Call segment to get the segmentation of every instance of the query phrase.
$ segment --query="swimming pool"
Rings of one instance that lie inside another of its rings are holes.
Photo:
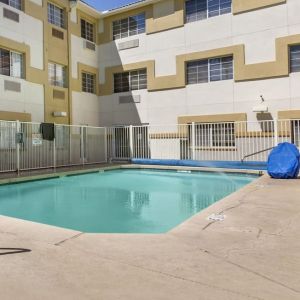
[[[134,170],[120,169],[81,175],[16,184],[0,186],[0,214],[7,216],[90,233],[165,233],[200,211],[251,182],[258,177],[250,175],[201,172],[189,172],[146,170]]]

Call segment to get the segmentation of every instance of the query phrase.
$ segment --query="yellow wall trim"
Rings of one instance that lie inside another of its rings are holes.
[[[185,0],[174,0],[174,12],[170,14],[167,14],[158,18],[154,18],[154,4],[142,6],[137,8],[116,14],[108,16],[105,18],[100,20],[100,22],[103,22],[103,32],[99,33],[97,41],[98,44],[104,44],[109,42],[113,40],[112,29],[112,23],[117,20],[138,14],[144,12],[146,16],[146,34],[150,34],[185,26]],[[286,3],[286,0],[232,0],[232,13],[233,15],[247,12],[268,7]],[[79,33],[73,33],[79,36]]]
[[[9,121],[16,121],[18,120],[24,122],[31,122],[31,114],[27,113],[11,112],[4,111],[0,111],[0,120]]]
[[[20,43],[4,37],[0,36],[0,47],[9,50],[15,51],[24,54],[25,57],[24,61],[25,73],[24,79],[30,82],[38,84],[44,84],[45,80],[47,80],[47,75],[44,70],[37,69],[30,66],[30,47],[24,43]]]
[[[182,88],[186,86],[185,68],[186,62],[196,60],[233,55],[234,59],[234,78],[235,82],[242,81],[258,80],[278,77],[289,76],[289,45],[300,44],[300,34],[276,39],[275,45],[276,49],[276,60],[269,62],[245,65],[245,50],[244,45],[238,45],[204,51],[185,54],[176,56],[176,75],[163,76],[155,77],[155,60],[138,62],[136,63],[105,68],[105,84],[100,85],[100,95],[109,95],[113,93],[113,74],[124,71],[128,71],[138,69],[147,68],[148,90],[153,91]]]
[[[236,122],[247,121],[247,114],[245,113],[233,113],[231,114],[220,114],[208,115],[180,116],[178,118],[178,124],[189,124],[194,122],[197,123],[206,123],[227,122]]]
[[[233,14],[238,14],[251,11],[268,7],[272,6],[286,3],[287,0],[233,0],[232,6],[233,8]]]
[[[278,119],[283,120],[296,119],[300,120],[300,110],[287,110],[285,111],[278,111]]]
[[[99,70],[97,68],[87,65],[81,63],[77,63],[77,78],[72,78],[72,91],[81,92],[82,92],[82,72],[85,72],[93,74],[96,76],[96,85],[95,87],[97,96],[100,96],[99,74]]]

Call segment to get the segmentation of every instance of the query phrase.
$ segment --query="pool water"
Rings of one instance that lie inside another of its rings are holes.
[[[251,182],[257,177],[257,176],[216,173],[195,172],[189,173],[173,171],[139,170],[115,170],[109,171],[47,180],[0,186],[0,214],[7,216],[90,233],[165,233],[200,211]]]

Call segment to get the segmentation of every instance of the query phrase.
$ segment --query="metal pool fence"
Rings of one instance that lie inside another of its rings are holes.
[[[134,126],[100,127],[60,125],[55,124],[55,137],[53,141],[43,140],[40,131],[40,123],[34,123],[14,121],[0,121],[0,172],[4,172],[70,166],[94,164],[109,162],[116,160],[128,160],[132,158],[155,159],[169,159],[215,161],[266,161],[269,153],[275,145],[281,142],[290,142],[300,147],[300,120],[272,120],[271,121],[241,122],[197,123],[155,126],[151,125]]]

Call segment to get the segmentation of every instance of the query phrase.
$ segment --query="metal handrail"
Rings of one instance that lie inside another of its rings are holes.
[[[243,163],[246,158],[259,154],[267,151],[273,150],[275,147],[270,147],[272,148],[268,148],[254,153],[246,155],[242,158],[241,162]]]

